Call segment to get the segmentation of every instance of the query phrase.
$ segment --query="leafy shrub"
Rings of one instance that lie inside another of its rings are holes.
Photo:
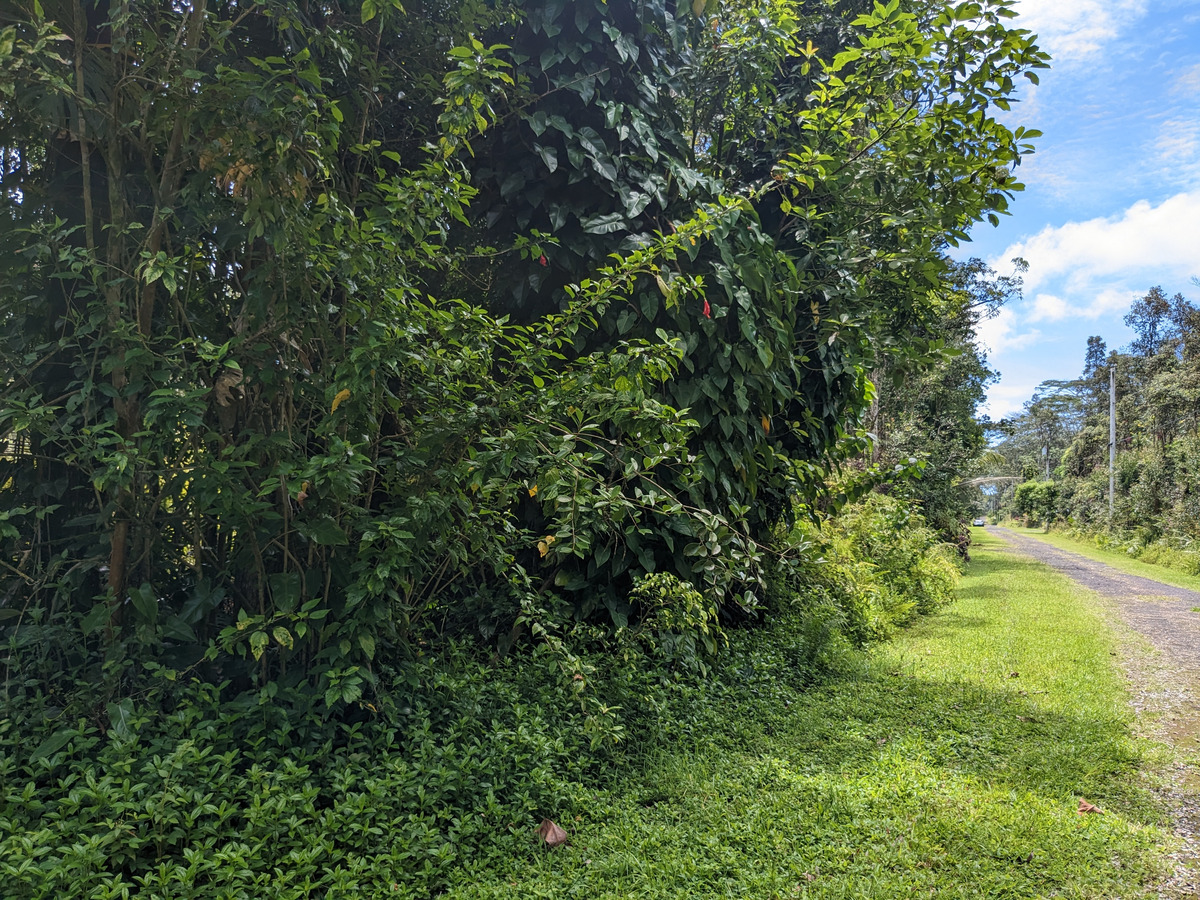
[[[1059,488],[1053,481],[1029,481],[1017,486],[1014,496],[1014,511],[1025,520],[1028,527],[1041,523],[1048,525],[1056,518],[1058,512]]]
[[[363,706],[357,721],[334,724],[303,708],[304,696],[269,689],[222,702],[214,686],[198,684],[128,707],[109,723],[103,714],[64,721],[50,698],[18,692],[0,724],[0,868],[6,897],[93,896],[247,897],[374,896],[426,897],[437,891],[448,869],[470,854],[502,843],[508,852],[522,852],[528,831],[541,815],[568,815],[579,801],[581,776],[598,760],[582,741],[569,703],[542,666],[503,661],[491,664],[460,648],[382,673],[395,707],[387,718]]]
[[[791,602],[809,606],[817,622],[834,623],[856,647],[884,638],[918,615],[932,613],[949,600],[959,574],[955,550],[939,538],[905,500],[874,493],[826,521],[820,529],[807,524],[798,526],[791,539],[799,546],[809,546],[814,561],[800,564],[792,575],[785,575],[785,590],[797,598]]]

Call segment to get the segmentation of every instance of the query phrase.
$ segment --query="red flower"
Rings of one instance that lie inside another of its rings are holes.
[[[539,256],[538,262],[544,267],[548,265],[548,262],[546,257],[544,254]]]
[[[703,315],[707,318],[711,318],[711,308],[709,302],[706,298],[703,307]]]

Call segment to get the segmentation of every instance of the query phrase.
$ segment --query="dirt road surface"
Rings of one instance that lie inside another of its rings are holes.
[[[1173,815],[1175,831],[1182,843],[1173,877],[1158,889],[1159,898],[1200,898],[1200,765],[1200,630],[1200,593],[1122,572],[1108,565],[1056,547],[1008,529],[989,526],[988,531],[1006,541],[1014,551],[1039,560],[1109,600],[1110,613],[1143,637],[1150,650],[1127,641],[1122,657],[1130,684],[1132,698],[1144,734],[1173,746],[1178,754],[1159,790]]]

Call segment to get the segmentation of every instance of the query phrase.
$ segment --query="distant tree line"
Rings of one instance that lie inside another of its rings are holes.
[[[1157,285],[1133,303],[1124,320],[1135,336],[1123,351],[1110,350],[1099,335],[1088,338],[1082,375],[1076,380],[1043,382],[1021,414],[1005,425],[1005,434],[996,449],[1005,457],[1010,471],[1033,481],[1055,481],[1051,500],[1031,501],[1037,492],[1026,486],[1016,488],[1014,511],[1029,518],[1065,523],[1093,532],[1105,532],[1142,546],[1158,544],[1175,549],[1189,548],[1200,535],[1200,310],[1180,292],[1170,295]],[[1116,376],[1116,457],[1113,514],[1109,517],[1109,377]]]

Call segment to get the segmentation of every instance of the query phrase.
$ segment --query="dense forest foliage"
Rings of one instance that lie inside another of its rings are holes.
[[[1003,425],[1004,437],[996,446],[1011,474],[1024,480],[994,497],[999,507],[1034,522],[1066,525],[1121,546],[1133,554],[1200,573],[1200,556],[1192,549],[1200,531],[1200,310],[1181,293],[1170,295],[1157,285],[1132,304],[1124,320],[1135,336],[1126,348],[1110,351],[1100,335],[1089,338],[1079,379],[1043,382],[1020,415]],[[1116,441],[1111,515],[1109,502],[1110,386],[1115,387]]]
[[[5,649],[0,871],[42,896],[83,877],[94,891],[218,881],[227,863],[200,851],[237,832],[246,891],[282,890],[257,847],[289,830],[261,786],[275,783],[330,846],[283,848],[322,890],[433,890],[460,842],[484,839],[465,811],[519,819],[556,803],[593,754],[647,730],[655,683],[705,674],[735,626],[792,621],[797,677],[811,677],[825,646],[867,642],[946,598],[953,568],[935,538],[960,535],[967,506],[956,481],[983,441],[971,414],[989,375],[971,328],[1018,284],[945,255],[975,223],[999,216],[1020,186],[1012,172],[1036,135],[993,118],[1047,62],[1006,1],[838,0],[442,2],[16,0],[0,11],[0,633]],[[373,871],[370,835],[386,820],[404,845]],[[134,837],[102,837],[107,810],[124,804]],[[336,817],[385,793],[356,828]],[[141,790],[175,797],[148,811]],[[214,795],[173,795],[211,782]]]

